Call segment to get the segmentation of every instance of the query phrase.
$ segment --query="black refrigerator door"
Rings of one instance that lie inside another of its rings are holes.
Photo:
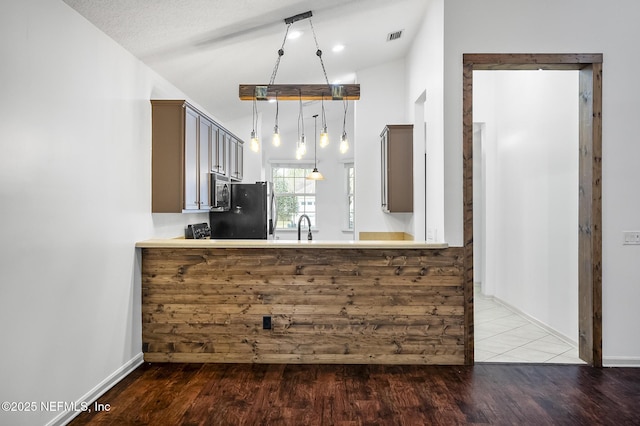
[[[231,184],[231,209],[226,212],[210,212],[211,238],[218,239],[266,239],[268,230],[267,227],[267,186],[263,183],[257,183],[253,184]]]

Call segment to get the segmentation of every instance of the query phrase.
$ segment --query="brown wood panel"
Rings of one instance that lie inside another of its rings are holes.
[[[411,317],[406,317],[401,320],[394,318],[390,320],[386,317],[363,318],[358,319],[344,318],[333,319],[327,324],[322,324],[327,318],[321,315],[311,316],[312,315],[298,316],[282,315],[273,317],[273,334],[289,333],[292,328],[296,333],[307,334],[349,334],[355,332],[366,334],[414,336],[463,336],[463,322],[457,318],[448,319],[441,316],[430,319]],[[245,317],[246,322],[254,321],[253,325],[248,326],[247,323],[233,321],[231,315],[216,317],[212,323],[180,323],[176,324],[148,322],[142,326],[150,341],[157,341],[169,334],[178,334],[192,342],[193,336],[242,333],[256,335],[262,332],[260,325],[262,316]]]
[[[181,212],[183,208],[184,176],[184,143],[176,143],[184,140],[185,130],[185,122],[184,113],[185,101],[179,100],[168,100],[158,101],[152,100],[152,153],[152,212]]]
[[[277,99],[285,101],[314,100],[323,100],[327,101],[336,100],[356,100],[360,99],[360,84],[343,84],[337,85],[315,84],[245,84],[239,84],[239,99],[245,101],[251,101],[255,99],[260,101]],[[256,87],[263,88],[267,92],[262,96],[256,97]],[[333,97],[333,87],[337,88],[336,94],[342,94],[342,96]]]
[[[602,63],[603,59],[603,54],[463,54],[463,63],[472,65],[474,70],[536,70],[540,69],[555,70],[579,70],[594,63]]]
[[[474,365],[474,298],[473,243],[473,110],[473,76],[474,64],[465,62],[463,73],[463,191],[463,221],[464,261],[464,295],[465,341],[465,365]]]
[[[579,337],[578,341],[580,357],[591,364],[602,367],[602,322],[601,289],[602,277],[601,264],[602,260],[601,203],[602,194],[601,169],[602,154],[601,145],[602,66],[598,63],[581,70],[579,80],[580,87],[579,172],[579,297],[578,305],[579,313]]]
[[[592,285],[591,291],[593,295],[592,303],[593,337],[592,343],[593,365],[599,367],[603,366],[602,355],[602,342],[603,338],[602,319],[602,201],[602,110],[603,93],[602,78],[603,70],[602,61],[592,64],[593,80],[592,143],[592,197],[591,201],[592,245],[591,265],[592,271],[591,281]]]
[[[464,360],[464,331],[463,249],[286,249],[142,249],[142,293],[143,349],[147,362],[289,362],[462,364]],[[262,330],[263,316],[271,316],[272,330]]]
[[[381,240],[385,241],[390,240],[407,240],[411,241],[414,240],[414,236],[405,232],[382,232],[364,231],[359,233],[358,240],[375,240],[379,241]]]

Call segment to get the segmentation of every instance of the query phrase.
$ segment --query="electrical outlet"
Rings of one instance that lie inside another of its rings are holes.
[[[263,328],[264,330],[268,330],[272,329],[272,323],[271,316],[263,316]]]
[[[623,236],[624,234],[624,240],[623,244],[626,245],[640,245],[640,231],[624,231]]]

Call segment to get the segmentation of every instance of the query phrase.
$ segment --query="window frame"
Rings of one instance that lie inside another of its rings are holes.
[[[276,180],[274,176],[274,171],[277,169],[292,169],[305,170],[304,176],[311,172],[314,166],[314,162],[306,162],[281,160],[279,161],[273,161],[269,162],[270,169],[269,171],[270,181],[272,182],[274,194],[277,200],[279,195],[284,194],[296,197],[313,197],[314,201],[313,212],[312,216],[307,212],[302,212],[298,211],[296,214],[296,221],[299,220],[300,215],[305,213],[309,215],[312,221],[311,231],[317,231],[318,229],[317,191],[316,181],[313,181],[313,192],[306,192],[302,193],[294,192],[278,192],[276,188]],[[276,229],[279,231],[297,231],[297,227],[283,227],[276,217]],[[303,224],[303,228],[306,228],[306,224]]]
[[[350,161],[344,161],[343,165],[344,169],[343,173],[344,179],[344,206],[345,212],[343,216],[343,227],[346,232],[355,232],[355,212],[356,208],[355,203],[356,186],[355,169],[355,164],[353,160]],[[353,170],[353,184],[350,186],[350,179],[349,170]],[[351,211],[351,205],[353,205],[353,211]],[[353,200],[352,204],[350,202],[351,198]]]

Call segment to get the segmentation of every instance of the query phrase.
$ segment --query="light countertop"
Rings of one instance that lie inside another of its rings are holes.
[[[194,239],[175,238],[171,239],[152,239],[136,243],[136,248],[312,248],[361,249],[365,248],[374,249],[441,249],[448,248],[448,244],[444,243],[427,243],[419,241],[405,240],[360,240],[356,241],[348,240],[336,240],[330,241],[314,240],[310,241],[306,240],[299,241],[295,240],[251,240],[231,239],[227,240],[223,239],[212,240],[208,239]]]

